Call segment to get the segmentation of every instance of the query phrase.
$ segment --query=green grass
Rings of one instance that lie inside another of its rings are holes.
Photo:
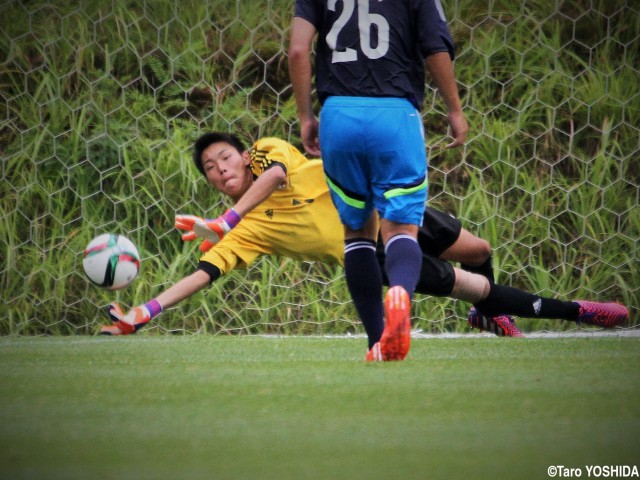
[[[636,464],[640,427],[640,339],[618,337],[507,339],[477,337],[453,339],[415,339],[406,362],[367,365],[363,360],[365,341],[361,338],[287,338],[196,336],[142,336],[134,337],[0,338],[0,453],[0,478],[215,479],[373,479],[392,478],[415,479],[544,479],[549,465],[568,466]]]

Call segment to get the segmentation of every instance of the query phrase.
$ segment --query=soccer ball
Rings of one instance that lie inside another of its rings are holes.
[[[135,245],[127,238],[121,235],[111,234],[103,234],[94,238],[87,246],[84,252],[83,268],[90,281],[98,286],[113,290],[124,288],[132,282],[138,274],[140,262],[139,253]]]

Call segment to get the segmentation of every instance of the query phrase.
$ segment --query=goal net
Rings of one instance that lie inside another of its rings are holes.
[[[92,334],[107,319],[104,309],[114,299],[127,308],[145,302],[196,268],[199,255],[196,244],[183,244],[172,223],[176,212],[215,217],[227,207],[227,200],[212,192],[190,163],[191,142],[204,130],[232,131],[249,142],[266,135],[281,137],[300,147],[299,131],[287,68],[287,45],[294,0],[158,0],[8,1],[0,2],[0,153],[2,157],[0,191],[0,281],[1,285],[0,334]],[[639,302],[640,174],[640,9],[631,0],[509,1],[452,0],[443,4],[457,48],[456,73],[471,134],[465,147],[448,152],[445,110],[429,81],[423,113],[430,164],[430,204],[458,215],[467,229],[492,243],[497,282],[564,299],[617,300],[629,306],[632,326],[636,325]],[[340,267],[268,257],[216,281],[211,287],[166,312],[147,330],[180,333],[362,333]],[[92,237],[107,232],[127,235],[143,255],[140,277],[130,286],[114,293],[89,284],[82,271],[82,251]],[[413,326],[427,332],[464,332],[469,305],[454,300],[416,296]],[[575,327],[565,322],[522,320],[524,330],[559,330]]]

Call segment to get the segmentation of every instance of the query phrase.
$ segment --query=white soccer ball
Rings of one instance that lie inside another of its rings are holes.
[[[140,262],[139,252],[134,244],[127,238],[121,235],[107,233],[95,237],[87,246],[84,252],[83,268],[90,281],[98,286],[112,290],[124,288],[132,282],[138,274]]]

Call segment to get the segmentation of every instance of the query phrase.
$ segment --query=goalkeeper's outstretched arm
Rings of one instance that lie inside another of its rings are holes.
[[[113,323],[102,327],[99,333],[107,335],[124,335],[134,333],[141,328],[153,318],[158,315],[165,309],[170,307],[191,296],[201,290],[212,282],[212,276],[203,270],[199,269],[190,275],[182,279],[164,291],[155,298],[144,304],[133,308],[125,314],[117,303],[112,303],[109,308],[109,315]]]
[[[164,291],[156,298],[163,308],[168,308],[191,296],[209,285],[211,281],[209,274],[202,270],[196,270],[195,272],[182,279]]]

